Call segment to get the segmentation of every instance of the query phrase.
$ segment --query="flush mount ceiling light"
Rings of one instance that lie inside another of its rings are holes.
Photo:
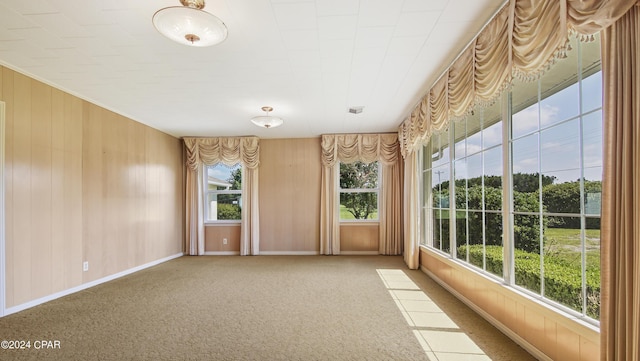
[[[168,38],[181,44],[198,47],[203,47],[215,45],[225,40],[227,36],[227,29],[225,24],[217,17],[203,10],[205,4],[205,0],[179,0],[183,6],[178,6],[163,8],[155,13],[152,20],[155,27],[161,34]]]
[[[273,128],[279,126],[283,124],[283,119],[269,115],[270,112],[273,111],[273,108],[269,106],[265,106],[261,108],[267,115],[253,117],[251,120],[255,125],[266,128]]]

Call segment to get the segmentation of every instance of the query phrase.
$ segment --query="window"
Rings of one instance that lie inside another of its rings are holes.
[[[593,321],[599,319],[600,261],[600,207],[602,172],[602,82],[600,70],[599,40],[585,44],[573,39],[568,58],[560,60],[537,81],[529,82],[514,81],[510,90],[493,105],[477,108],[464,119],[451,121],[448,129],[434,134],[422,150],[423,208],[424,229],[422,243],[493,277],[501,278],[510,285],[566,311]]]
[[[380,168],[378,162],[365,163],[363,162],[357,162],[353,163],[340,163],[340,221],[378,220],[378,207],[380,176]]]
[[[206,167],[205,175],[205,219],[206,222],[225,221],[241,221],[241,216],[242,176],[242,168],[240,163],[230,167],[220,163]]]
[[[515,284],[530,291],[594,319],[599,319],[600,260],[600,198],[602,174],[602,108],[601,99],[602,83],[600,65],[599,43],[575,43],[571,56],[550,69],[539,81],[531,83],[514,83],[511,102],[512,130],[509,139],[512,154],[511,169],[513,180],[513,224]]]

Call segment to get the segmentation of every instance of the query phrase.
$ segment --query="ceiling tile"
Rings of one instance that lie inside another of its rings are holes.
[[[278,26],[282,30],[298,30],[317,29],[316,12],[314,2],[304,2],[302,3],[281,3],[273,4],[274,12]]]

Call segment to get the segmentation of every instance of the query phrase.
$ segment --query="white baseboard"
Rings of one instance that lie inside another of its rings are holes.
[[[260,250],[259,255],[319,255],[320,253],[316,251],[261,251]]]
[[[183,256],[183,253],[179,253],[135,267],[100,279],[85,283],[81,285],[34,300],[15,306],[4,309],[4,316],[25,310],[61,297],[87,289],[92,287],[136,272]]]
[[[425,267],[421,265],[420,269],[449,292],[490,323],[535,357],[539,360],[546,361],[554,361],[537,348],[521,337],[499,321],[451,287],[445,282],[439,278]]]
[[[238,251],[210,251],[208,252],[204,252],[204,254],[202,255],[209,256],[236,256],[240,255],[240,252]]]
[[[379,255],[381,254],[377,251],[340,251],[340,255]]]

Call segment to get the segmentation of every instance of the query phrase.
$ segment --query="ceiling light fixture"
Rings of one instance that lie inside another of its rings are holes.
[[[205,0],[180,0],[181,6],[168,7],[161,9],[154,14],[152,20],[155,27],[162,35],[172,40],[185,45],[197,47],[202,47],[215,45],[220,43],[226,39],[227,35],[227,27],[219,18],[203,10],[205,4]]]
[[[255,125],[266,128],[273,128],[279,126],[283,124],[283,119],[269,115],[270,112],[273,111],[273,108],[269,106],[265,106],[261,108],[267,115],[253,117],[251,120]]]

